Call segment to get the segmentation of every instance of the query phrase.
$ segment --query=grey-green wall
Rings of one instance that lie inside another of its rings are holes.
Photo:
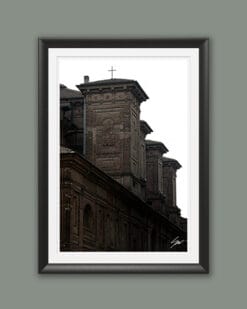
[[[247,151],[246,140],[247,88],[246,84],[247,68],[246,18],[247,4],[246,0],[180,0],[154,0],[150,1],[124,0],[120,1],[114,0],[97,1],[93,0],[24,0],[20,1],[2,0],[0,6],[0,99],[1,103],[0,116],[0,188],[1,192],[0,217],[0,308],[103,308],[242,308],[245,302],[246,264],[246,231],[245,226],[247,214],[246,193],[246,165]],[[211,158],[210,168],[211,246],[211,275],[41,275],[37,275],[37,40],[39,36],[124,37],[185,37],[198,36],[210,38],[211,68],[210,150]]]

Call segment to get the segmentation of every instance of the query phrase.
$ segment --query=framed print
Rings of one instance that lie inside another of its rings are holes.
[[[208,109],[208,39],[46,39],[39,39],[39,221],[39,273],[209,273],[208,191],[209,158]]]

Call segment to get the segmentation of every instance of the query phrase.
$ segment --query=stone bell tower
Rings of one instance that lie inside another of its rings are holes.
[[[141,134],[140,129],[140,104],[144,101],[148,99],[148,97],[137,81],[125,79],[110,79],[91,82],[87,76],[84,79],[84,83],[77,86],[83,95],[86,112],[85,122],[86,124],[86,143],[85,155],[87,159],[123,185],[140,196],[141,194],[141,184],[142,168],[139,163],[141,154],[140,147],[140,138]]]

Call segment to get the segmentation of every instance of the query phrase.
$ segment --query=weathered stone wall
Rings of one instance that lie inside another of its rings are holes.
[[[139,196],[144,198],[144,194],[140,182],[141,177],[143,173],[143,169],[140,165],[141,160],[140,147],[140,108],[136,98],[130,91],[107,91],[100,93],[85,94],[87,120],[86,121],[86,158],[91,162]]]
[[[78,91],[62,87],[65,99],[61,99],[62,121],[61,126],[64,130],[61,135],[62,144],[84,155],[85,159],[74,153],[68,152],[62,155],[61,172],[61,250],[126,250],[130,251],[139,250],[169,250],[169,244],[172,239],[179,236],[186,240],[186,219],[181,218],[179,209],[176,205],[176,170],[181,165],[175,160],[164,161],[163,154],[168,151],[163,143],[145,140],[146,135],[153,131],[145,121],[140,121],[140,104],[148,98],[144,91],[136,81],[117,79],[93,82],[87,77],[83,84],[77,86],[80,90],[81,100],[78,101]],[[83,129],[87,138],[83,141]],[[179,249],[183,250],[187,246],[183,245]],[[86,146],[82,153],[82,145]],[[70,94],[76,97],[69,98]]]
[[[92,165],[82,157],[75,153],[69,153],[61,155],[61,250],[68,251],[82,251],[86,250],[101,251],[147,251],[152,250],[163,251],[170,250],[170,244],[171,240],[178,236],[182,239],[186,239],[186,233],[171,223],[165,217],[158,214],[149,206],[140,199],[128,191],[122,186]],[[185,250],[187,247],[181,246],[177,250]]]

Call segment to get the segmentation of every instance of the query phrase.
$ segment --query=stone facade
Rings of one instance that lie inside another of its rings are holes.
[[[145,168],[144,163],[141,164],[140,157],[141,148],[140,139],[140,103],[148,98],[145,93],[137,82],[130,80],[115,79],[98,82],[85,83],[78,86],[84,97],[86,108],[86,158],[113,178],[138,195],[144,194],[144,190],[142,190],[143,180],[141,177]]]
[[[165,251],[170,250],[170,243],[174,238],[179,236],[180,239],[185,239],[185,233],[181,225],[172,223],[166,216],[160,214],[141,199],[91,163],[78,153],[62,146],[61,154],[61,251],[68,251],[152,251]],[[185,250],[184,246],[175,248],[178,250]]]
[[[63,148],[61,156],[61,250],[109,250],[132,251],[159,250],[157,251],[172,250],[168,244],[177,236],[185,240],[181,246],[176,246],[176,250],[186,250],[187,220],[180,216],[180,210],[176,204],[176,170],[181,167],[177,161],[162,156],[169,150],[160,142],[146,140],[146,135],[153,131],[145,121],[140,121],[140,104],[149,98],[136,80],[114,79],[92,82],[86,77],[83,84],[77,86],[80,92],[69,89],[61,84],[61,144]]]

